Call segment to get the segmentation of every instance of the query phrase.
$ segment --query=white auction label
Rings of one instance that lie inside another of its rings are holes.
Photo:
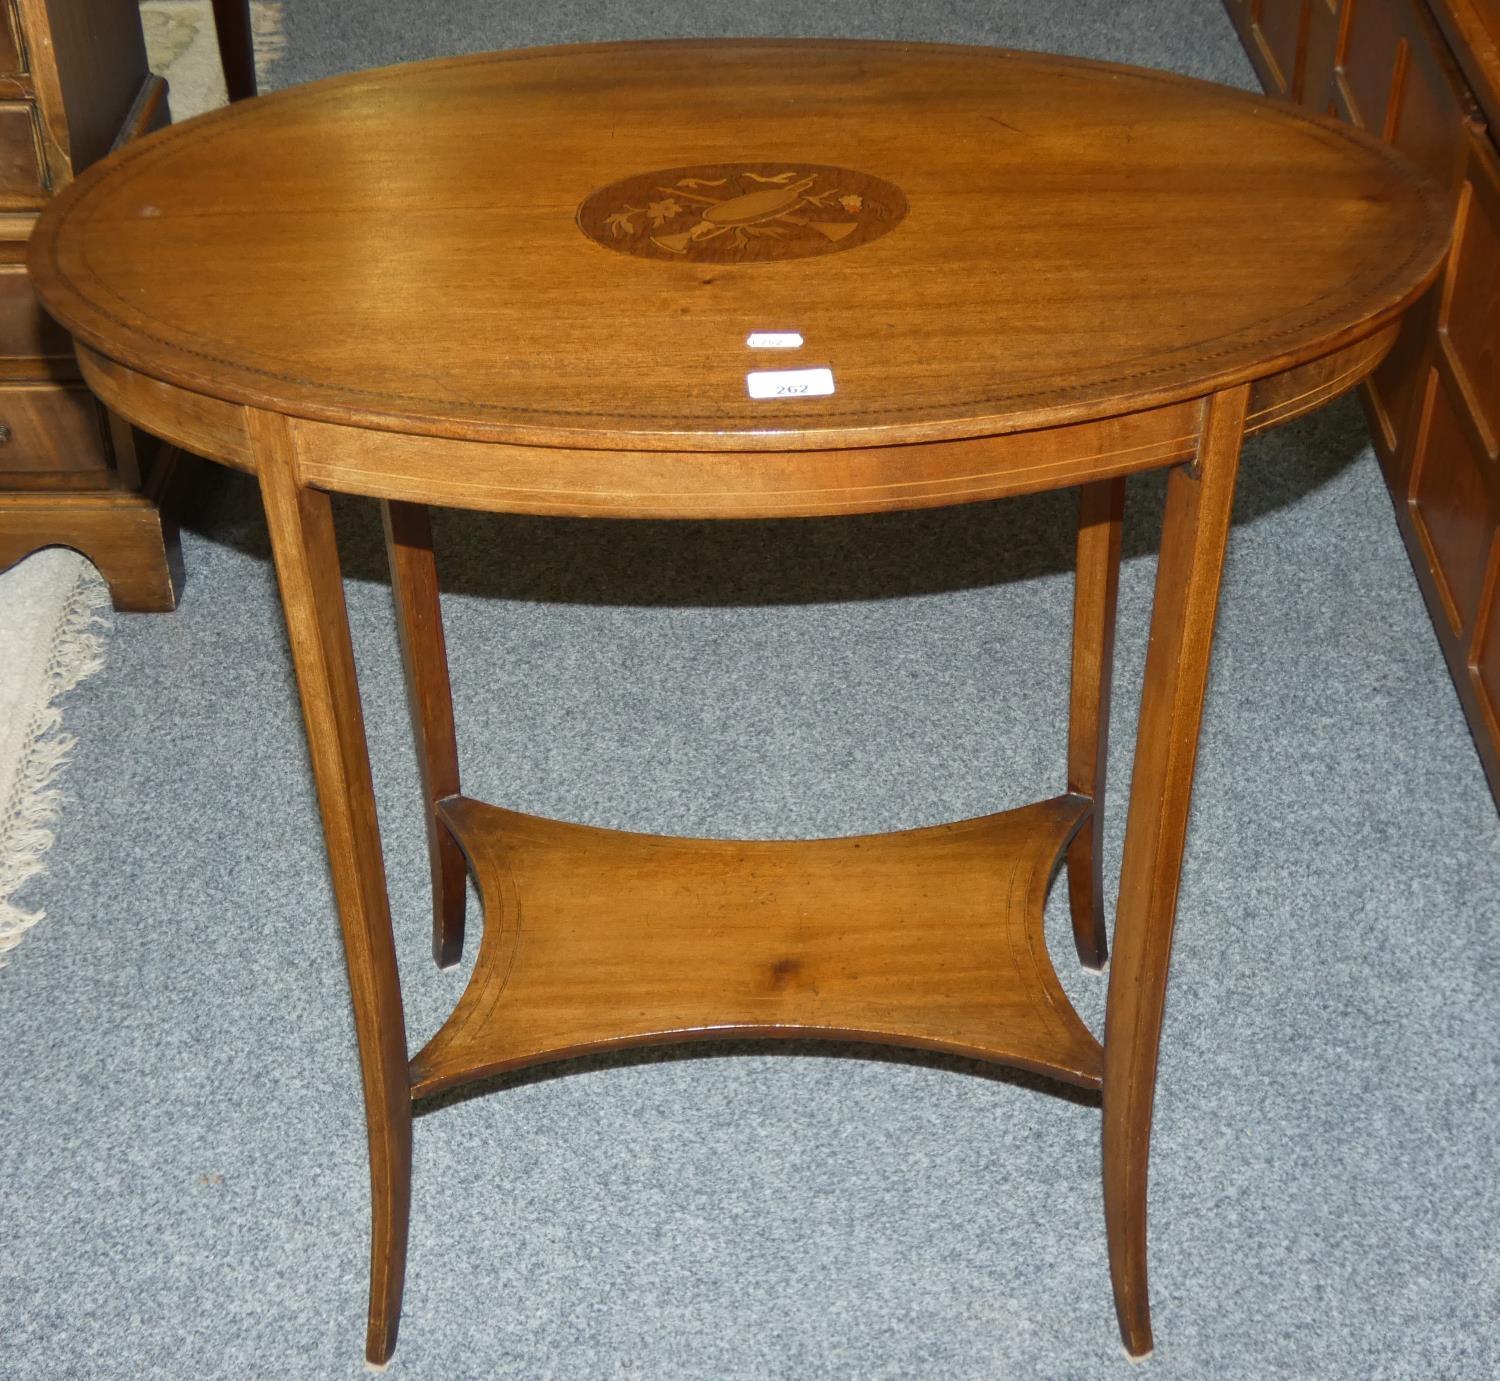
[[[799,332],[789,331],[757,331],[749,334],[745,344],[752,349],[797,349],[802,347],[804,343],[803,337]]]
[[[835,394],[835,387],[832,369],[824,368],[772,371],[754,371],[747,373],[746,380],[749,397],[757,400],[823,396]]]

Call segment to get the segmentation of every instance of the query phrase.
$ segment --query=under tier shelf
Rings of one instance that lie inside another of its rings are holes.
[[[443,801],[438,812],[469,858],[484,905],[484,931],[475,971],[451,1016],[410,1065],[414,1097],[506,1069],[608,1048],[714,1037],[818,1037],[939,1049],[1038,1071],[1091,1088],[1102,1082],[1102,1049],[1065,997],[1048,956],[1043,933],[1044,900],[1063,851],[1091,808],[1087,799],[1065,796],[1001,814],[899,833],[806,841],[722,841],[639,835],[529,817],[459,796]]]

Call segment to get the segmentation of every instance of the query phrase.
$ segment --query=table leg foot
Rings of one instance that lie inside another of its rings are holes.
[[[393,1355],[397,1342],[404,1283],[404,1271],[409,1208],[409,1180],[403,1189],[408,1201],[402,1204],[400,1228],[388,1223],[385,1233],[378,1232],[372,1247],[372,1272],[365,1354],[367,1364],[382,1371]],[[375,1269],[375,1257],[381,1257],[384,1270],[377,1273]]]
[[[1075,946],[1080,963],[1091,970],[1102,971],[1108,960],[1108,939],[1103,907],[1100,838],[1102,811],[1097,801],[1090,816],[1081,827],[1066,856],[1067,883]]]
[[[404,1114],[390,1118],[379,1131],[372,1123],[370,1284],[367,1316],[366,1359],[369,1364],[383,1368],[395,1351],[402,1307],[409,1232],[411,1189],[412,1133],[409,1097],[404,1103]],[[374,1147],[377,1135],[382,1139],[378,1153]]]

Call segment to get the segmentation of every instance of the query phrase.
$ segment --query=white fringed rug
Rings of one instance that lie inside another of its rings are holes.
[[[54,700],[103,664],[98,612],[109,604],[106,589],[90,565],[71,551],[49,549],[31,556],[0,579],[0,954],[12,948],[43,913],[21,909],[11,898],[22,883],[42,869],[42,855],[49,846],[62,797],[54,780],[75,740],[60,731],[61,713]]]
[[[108,594],[93,566],[72,550],[50,549],[35,554],[0,576],[0,957],[43,915],[20,905],[15,895],[25,881],[39,873],[64,799],[56,778],[75,741],[62,730],[58,698],[102,665]],[[226,98],[209,0],[143,0],[141,8],[151,68],[167,78],[174,117],[180,120],[223,104]],[[253,3],[251,9],[259,74],[264,79],[282,48],[281,4]]]
[[[165,77],[169,86],[169,103],[176,122],[224,104],[227,98],[218,52],[210,0],[142,0],[140,7],[151,69]],[[281,3],[263,3],[252,0],[251,14],[258,80],[265,82],[284,45]]]

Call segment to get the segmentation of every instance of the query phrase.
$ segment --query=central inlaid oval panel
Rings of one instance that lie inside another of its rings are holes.
[[[749,263],[783,261],[856,248],[887,233],[906,216],[908,202],[898,187],[873,175],[847,168],[806,164],[762,162],[690,166],[639,174],[594,191],[579,207],[577,221],[584,234],[605,247],[645,258],[716,263]]]

